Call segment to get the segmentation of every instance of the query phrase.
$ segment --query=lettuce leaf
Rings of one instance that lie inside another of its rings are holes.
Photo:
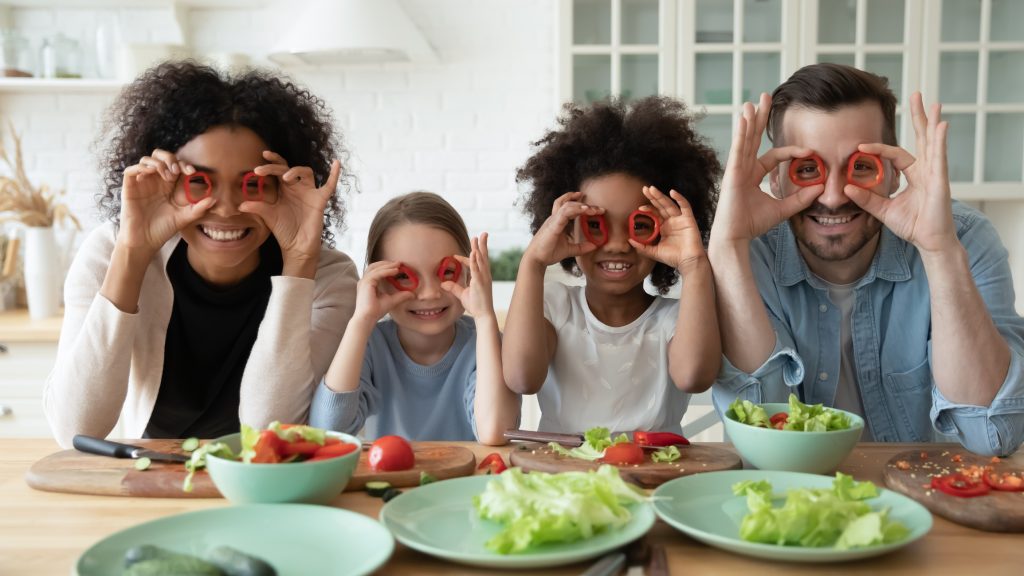
[[[534,472],[527,474],[518,468],[511,468],[489,482],[484,492],[473,497],[474,506],[482,518],[503,523],[505,528],[485,544],[488,549],[500,554],[516,553],[549,542],[568,542],[588,538],[596,534],[621,527],[630,521],[632,516],[626,505],[645,501],[646,497],[641,492],[621,480],[617,468],[604,464],[596,471],[550,474]]]
[[[193,488],[192,480],[196,471],[205,468],[207,455],[211,454],[217,457],[234,460],[239,458],[226,443],[220,442],[209,442],[192,451],[189,460],[185,462],[185,467],[188,472],[183,482],[182,490],[185,492],[192,492]]]
[[[730,404],[727,414],[731,414],[736,421],[754,426],[763,427],[769,427],[769,418],[766,412],[762,407],[747,400],[742,400],[738,398]]]
[[[741,520],[740,537],[744,540],[769,544],[808,547],[831,547],[846,549],[893,542],[906,538],[910,532],[904,525],[888,518],[888,508],[875,511],[864,501],[878,496],[877,486],[870,482],[857,482],[847,475],[838,472],[831,489],[802,489],[790,490],[782,507],[774,509],[771,484],[766,481],[746,481],[733,484],[733,494],[746,497],[749,513]]]
[[[676,445],[672,445],[670,446],[664,447],[652,453],[651,458],[653,462],[672,462],[681,458],[681,453]]]
[[[850,428],[851,424],[849,417],[844,413],[825,407],[821,404],[809,405],[801,403],[795,394],[790,394],[789,399],[790,412],[787,422],[784,426],[783,430],[814,431],[825,431],[846,429]]]
[[[627,435],[623,433],[612,439],[609,429],[602,427],[594,427],[584,432],[584,442],[578,447],[569,449],[555,442],[549,442],[548,447],[557,454],[592,461],[603,457],[605,449],[611,445],[630,441]]]

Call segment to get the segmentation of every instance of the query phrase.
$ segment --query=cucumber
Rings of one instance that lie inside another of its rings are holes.
[[[226,576],[276,576],[277,572],[270,564],[261,559],[228,546],[219,546],[207,552],[204,556],[205,560],[219,567]]]
[[[217,566],[197,558],[184,555],[179,555],[173,558],[156,558],[135,562],[123,572],[121,576],[180,576],[184,575],[195,576],[226,576]]]
[[[368,481],[365,486],[366,492],[371,496],[378,497],[382,497],[386,492],[392,488],[391,484],[385,481]]]
[[[382,499],[384,502],[388,502],[402,493],[402,491],[398,489],[394,488],[390,488],[382,495]]]

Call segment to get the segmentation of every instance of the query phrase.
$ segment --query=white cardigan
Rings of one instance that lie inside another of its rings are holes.
[[[143,281],[137,314],[123,313],[99,292],[108,268],[116,234],[113,223],[96,228],[84,242],[71,267],[65,285],[65,312],[56,363],[45,385],[43,399],[45,413],[58,444],[68,448],[75,433],[106,437],[122,415],[126,438],[141,438],[152,414],[162,378],[165,341],[174,295],[165,267],[181,236],[170,239],[149,265]],[[262,428],[271,421],[305,422],[315,387],[329,367],[354,308],[358,273],[350,257],[331,249],[322,248],[315,280],[281,276],[271,277],[272,293],[241,380],[239,414],[240,422]]]

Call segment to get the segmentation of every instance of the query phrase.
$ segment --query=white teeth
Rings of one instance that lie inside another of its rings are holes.
[[[820,224],[828,226],[844,224],[851,221],[853,218],[853,216],[838,217],[826,217],[818,216],[813,218]]]
[[[444,308],[438,308],[440,309],[426,310],[416,310],[410,311],[414,314],[420,316],[435,316],[441,314],[444,310]]]
[[[223,230],[202,226],[201,229],[203,233],[212,239],[218,241],[232,241],[240,239],[245,234],[246,230],[244,229]]]
[[[632,265],[622,262],[603,262],[599,265],[603,270],[610,271],[621,271],[628,270]]]

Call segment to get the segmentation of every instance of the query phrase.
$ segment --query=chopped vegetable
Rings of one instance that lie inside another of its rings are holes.
[[[650,446],[665,447],[675,445],[687,445],[691,443],[683,436],[678,434],[667,432],[659,432],[635,431],[633,435],[633,441],[644,446]]]
[[[847,549],[890,543],[906,538],[910,532],[904,525],[888,518],[889,508],[875,511],[864,501],[878,496],[877,486],[870,482],[857,482],[847,475],[838,472],[831,489],[798,489],[789,491],[782,508],[774,508],[771,483],[764,481],[744,481],[733,485],[733,494],[746,497],[750,512],[741,520],[740,537],[744,540],[769,544]]]
[[[134,469],[141,471],[147,470],[151,465],[151,459],[147,457],[142,457],[135,460],[134,465]]]
[[[181,447],[183,451],[187,452],[191,452],[198,448],[199,444],[199,439],[195,437],[191,437],[183,440]]]
[[[990,472],[983,475],[986,484],[993,489],[1000,491],[1024,491],[1024,478],[1020,473],[1016,474],[1008,472]]]
[[[645,458],[643,450],[640,446],[631,442],[623,442],[612,445],[605,449],[605,454],[601,461],[611,464],[618,465],[627,465],[640,464],[644,462]]]
[[[990,486],[980,478],[973,478],[960,472],[932,477],[930,487],[952,496],[966,498],[981,496],[988,494],[990,490]]]
[[[505,525],[504,529],[484,545],[490,550],[502,554],[516,553],[549,542],[571,542],[621,527],[628,523],[632,516],[626,505],[642,502],[646,498],[641,492],[622,481],[615,466],[603,465],[596,471],[550,474],[535,472],[527,474],[518,468],[512,468],[489,482],[484,492],[473,497],[474,505],[482,518],[499,522]]]
[[[746,400],[736,399],[729,407],[727,415],[739,422],[758,427],[773,428],[790,431],[813,431],[817,432],[847,429],[851,427],[850,418],[842,412],[825,407],[821,404],[810,405],[800,402],[795,394],[789,394],[789,412],[784,419],[778,414],[774,415],[769,419],[763,407]],[[776,425],[782,423],[781,428]]]
[[[394,488],[390,488],[382,495],[382,499],[385,503],[388,502],[401,494],[402,492],[401,490]]]
[[[495,452],[486,456],[477,467],[478,470],[486,470],[486,474],[499,474],[507,470],[507,467],[499,453]]]
[[[623,433],[613,439],[608,429],[603,427],[597,427],[587,430],[584,434],[584,443],[577,448],[567,449],[554,441],[548,444],[549,448],[560,455],[593,461],[603,457],[606,449],[614,444],[630,441],[627,435]]]
[[[206,467],[206,456],[210,454],[215,456],[234,460],[238,458],[227,444],[222,442],[211,442],[197,448],[190,456],[190,460],[185,463],[185,467],[188,472],[183,482],[183,492],[191,492],[193,489],[192,479],[196,471]]]
[[[653,453],[651,458],[653,462],[673,462],[681,458],[681,453],[677,446],[673,445],[660,449]]]
[[[222,545],[214,548],[204,554],[204,560],[217,566],[228,576],[276,576],[277,572],[269,563],[259,558],[231,547]]]
[[[437,478],[430,474],[424,471],[420,471],[420,478],[419,485],[422,486],[436,482]]]
[[[383,496],[388,490],[392,488],[391,484],[389,482],[381,481],[368,481],[365,486],[367,492],[369,496],[379,497]]]

